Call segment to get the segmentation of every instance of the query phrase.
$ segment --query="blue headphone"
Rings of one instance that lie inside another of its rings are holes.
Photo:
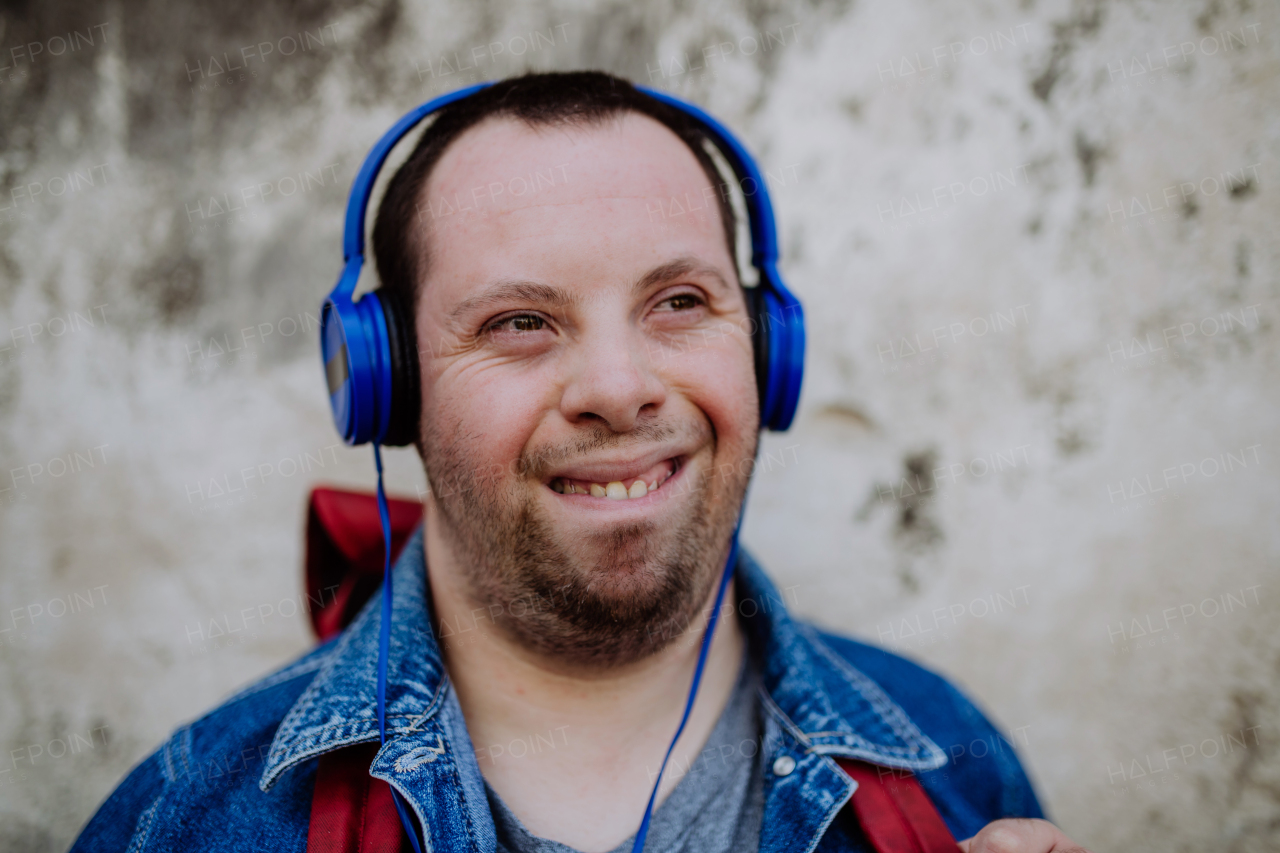
[[[320,341],[332,412],[337,430],[347,445],[410,443],[417,434],[418,411],[409,411],[403,400],[410,395],[407,383],[417,378],[410,365],[413,318],[405,316],[397,303],[375,291],[355,302],[352,298],[364,263],[364,234],[366,214],[376,179],[391,149],[427,116],[492,84],[486,83],[456,91],[424,103],[400,119],[373,147],[356,177],[347,203],[343,245],[344,267],[337,283],[322,306]],[[721,124],[699,108],[660,91],[637,86],[640,91],[694,118],[731,166],[743,190],[749,216],[753,265],[759,273],[758,287],[746,289],[754,306],[754,342],[762,428],[785,432],[795,417],[803,374],[805,334],[802,305],[785,286],[777,269],[778,252],[775,221],[763,175],[742,144]]]
[[[384,541],[384,564],[377,677],[377,712],[380,742],[386,743],[386,691],[392,609],[391,537],[380,450],[382,444],[407,444],[417,433],[418,412],[405,402],[418,399],[410,383],[417,381],[416,354],[411,351],[413,320],[395,300],[385,298],[376,290],[354,302],[352,298],[363,264],[365,217],[375,181],[391,149],[424,118],[491,85],[487,83],[462,89],[425,103],[401,118],[374,146],[357,175],[348,200],[344,234],[344,267],[336,285],[323,304],[321,318],[321,350],[335,425],[348,446],[372,442],[378,475],[377,494]],[[759,284],[747,292],[754,322],[753,341],[762,426],[778,432],[789,428],[796,412],[803,373],[805,334],[802,307],[778,274],[775,221],[762,174],[742,144],[722,125],[699,108],[660,91],[637,86],[640,91],[692,117],[725,157],[744,191],[749,216],[753,265],[759,273]],[[633,846],[633,853],[642,852],[662,774],[692,710],[732,569],[737,562],[738,532],[735,528],[728,560],[721,574],[714,607],[704,633],[695,672],[679,727],[664,757]],[[414,851],[422,852],[407,804],[393,786],[393,801]]]

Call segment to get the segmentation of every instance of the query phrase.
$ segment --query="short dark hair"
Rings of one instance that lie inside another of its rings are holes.
[[[624,79],[598,71],[579,72],[533,73],[504,80],[440,110],[421,136],[411,155],[392,176],[379,206],[373,234],[373,245],[381,286],[413,316],[428,254],[421,231],[412,227],[420,220],[421,194],[431,172],[448,147],[467,130],[489,117],[511,117],[532,126],[576,124],[591,125],[630,111],[647,116],[666,126],[689,147],[714,187],[721,188],[716,194],[730,256],[736,261],[736,222],[723,177],[705,146],[709,140],[696,119],[644,93]],[[413,321],[404,332],[413,335]]]

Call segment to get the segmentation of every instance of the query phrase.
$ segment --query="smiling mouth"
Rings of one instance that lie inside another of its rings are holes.
[[[551,490],[562,495],[579,495],[608,500],[623,500],[643,498],[661,488],[682,466],[682,457],[673,457],[662,461],[636,476],[624,477],[603,481],[597,481],[566,477],[555,477],[547,484]]]

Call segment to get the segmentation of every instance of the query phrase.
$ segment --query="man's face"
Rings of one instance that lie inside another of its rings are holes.
[[[456,140],[437,164],[419,202],[430,255],[416,319],[422,366],[421,450],[432,486],[437,530],[467,576],[468,593],[510,637],[572,665],[608,666],[641,659],[667,644],[690,624],[720,573],[754,456],[759,419],[747,309],[707,177],[689,149],[662,124],[634,113],[596,125],[532,128],[512,119],[488,119]]]

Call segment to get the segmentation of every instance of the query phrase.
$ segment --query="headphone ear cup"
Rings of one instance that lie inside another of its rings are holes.
[[[331,410],[337,430],[347,444],[353,444],[355,436],[356,389],[356,379],[353,375],[353,363],[348,351],[342,308],[332,300],[327,300],[322,307],[320,327],[321,353]],[[354,314],[354,308],[349,313]]]
[[[764,372],[766,380],[761,397],[761,427],[780,432],[789,429],[797,410],[804,366],[805,334],[802,305],[784,288],[777,285],[767,286],[761,285],[761,336],[767,343],[768,351]]]
[[[391,375],[391,395],[389,420],[383,444],[387,446],[404,446],[413,444],[418,440],[420,408],[420,377],[416,343],[416,333],[412,315],[397,294],[384,288],[380,288],[371,295],[378,299],[385,317],[389,352],[387,362]]]
[[[389,378],[386,364],[384,323],[381,305],[376,299],[363,299],[354,304],[340,293],[327,299],[321,311],[321,351],[329,393],[329,400],[336,428],[346,444],[353,446],[376,440],[384,417],[379,402],[389,397]],[[353,276],[358,275],[358,264],[349,265],[348,272]]]

